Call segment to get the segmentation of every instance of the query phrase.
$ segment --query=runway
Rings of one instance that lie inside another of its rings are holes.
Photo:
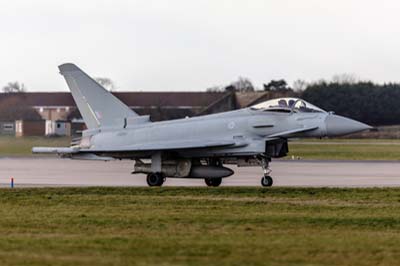
[[[144,175],[130,175],[134,165],[132,161],[113,161],[109,162],[93,161],[78,161],[66,159],[50,158],[1,158],[0,163],[0,186],[9,187],[11,176],[15,181],[15,187],[77,186],[147,186]],[[365,162],[343,161],[281,161],[272,161],[271,166],[275,186],[333,187],[389,187],[400,186],[400,162],[381,162],[377,161]],[[243,168],[231,167],[236,174],[223,180],[222,186],[260,186],[260,179],[263,174],[260,167]],[[170,178],[163,185],[168,186],[205,186],[204,180],[186,179],[176,179]]]

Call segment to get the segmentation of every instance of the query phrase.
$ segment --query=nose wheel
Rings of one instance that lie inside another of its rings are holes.
[[[271,176],[263,176],[261,179],[261,185],[264,187],[271,187],[273,184],[273,180]]]

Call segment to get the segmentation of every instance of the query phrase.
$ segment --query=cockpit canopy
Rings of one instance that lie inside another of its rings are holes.
[[[301,99],[297,98],[278,98],[263,102],[259,104],[252,106],[251,109],[268,111],[275,112],[285,112],[308,113],[325,113],[325,111]]]

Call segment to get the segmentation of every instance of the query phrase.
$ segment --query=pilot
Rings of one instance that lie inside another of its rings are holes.
[[[280,107],[288,107],[286,100],[282,99],[278,101],[279,108]]]

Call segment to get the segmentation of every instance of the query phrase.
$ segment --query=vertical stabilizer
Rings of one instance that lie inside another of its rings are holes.
[[[125,118],[136,117],[137,114],[89,76],[75,65],[68,63],[59,66],[60,73],[64,76],[69,88],[88,129],[92,129],[102,127],[118,126],[119,121],[123,121]]]

